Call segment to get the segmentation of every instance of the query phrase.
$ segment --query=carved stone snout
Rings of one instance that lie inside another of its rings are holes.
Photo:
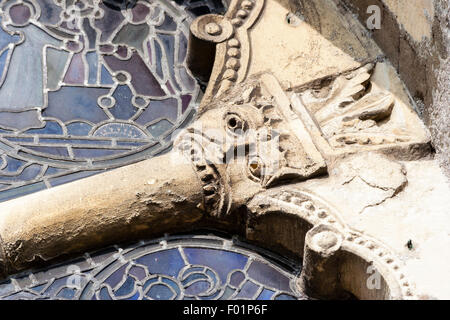
[[[303,267],[302,272],[298,281],[298,285],[303,292],[312,297],[323,299],[337,299],[341,297],[342,293],[339,288],[338,269],[338,253],[342,245],[343,237],[339,231],[327,225],[318,225],[307,232],[305,241]]]

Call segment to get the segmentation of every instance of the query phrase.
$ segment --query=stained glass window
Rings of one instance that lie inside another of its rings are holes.
[[[195,16],[208,13],[221,13],[225,10],[220,0],[119,0],[0,0],[0,202],[88,176],[110,169],[142,160],[158,154],[170,148],[172,131],[186,125],[193,116],[201,96],[201,89],[185,65],[189,24]]]
[[[0,285],[0,299],[6,300],[27,299],[70,299],[93,300],[211,300],[215,299],[228,300],[302,300],[307,299],[294,285],[295,276],[299,274],[301,266],[264,250],[249,245],[240,241],[235,237],[230,239],[211,235],[184,235],[168,237],[125,247],[116,246],[96,253],[86,254],[81,258],[43,270],[30,272],[12,277]]]

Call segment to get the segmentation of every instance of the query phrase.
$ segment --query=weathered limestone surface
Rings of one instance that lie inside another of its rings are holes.
[[[450,299],[450,274],[448,266],[450,265],[450,219],[448,199],[450,199],[450,189],[444,175],[442,175],[437,160],[394,162],[372,154],[367,154],[350,159],[336,166],[330,173],[331,184],[328,179],[310,180],[297,186],[322,196],[337,207],[346,223],[365,234],[370,235],[386,243],[396,251],[405,265],[405,272],[415,283],[419,297],[434,299]],[[408,240],[412,241],[412,250],[407,247]]]
[[[336,293],[339,275],[338,270],[338,261],[339,257],[338,252],[342,243],[342,235],[337,231],[325,225],[318,225],[306,233],[305,242],[305,248],[303,260],[305,266],[299,279],[299,285],[305,293],[311,296],[324,299],[329,298],[335,298],[338,294]]]
[[[164,156],[19,199],[0,204],[0,273],[8,274],[53,258],[144,236],[209,227],[243,234],[248,240],[297,258],[304,257],[304,271],[297,284],[319,298],[341,298],[349,292],[360,299],[382,299],[449,298],[448,246],[450,241],[449,188],[433,157],[429,133],[414,111],[416,107],[396,72],[398,60],[391,64],[382,57],[383,53],[348,11],[331,0],[297,1],[255,0],[232,0],[225,16],[208,15],[198,18],[191,27],[190,64],[194,71],[212,65],[201,59],[202,51],[208,60],[215,51],[210,80],[196,119],[177,139],[173,150]],[[369,284],[369,268],[381,276],[374,289]]]
[[[373,38],[390,60],[407,86],[413,98],[416,102],[421,115],[432,134],[433,145],[437,151],[438,159],[448,176],[450,177],[450,147],[449,143],[450,131],[449,123],[450,119],[450,75],[450,28],[449,24],[450,6],[448,0],[418,0],[414,1],[402,0],[349,0],[341,1],[335,0],[340,6],[344,3],[357,14],[360,21],[364,24],[370,15],[366,12],[368,5],[376,5],[381,8],[382,14],[381,29],[371,31]]]
[[[285,81],[294,87],[299,87],[316,80],[358,68],[367,63],[374,61],[381,52],[374,43],[362,36],[364,31],[360,25],[352,23],[347,17],[340,15],[335,8],[333,3],[327,0],[314,0],[312,1],[302,1],[302,18],[292,14],[283,4],[276,1],[267,1],[263,11],[264,18],[256,23],[249,33],[250,43],[251,48],[262,48],[262,50],[253,50],[248,69],[249,75],[265,72],[270,72],[281,81]],[[277,61],[276,65],[266,61]]]
[[[68,254],[101,247],[103,244],[124,241],[151,233],[171,230],[178,225],[188,225],[197,221],[203,216],[201,210],[203,199],[201,182],[190,164],[180,155],[168,154],[159,157],[149,165],[146,161],[114,170],[91,178],[60,186],[38,193],[6,202],[0,205],[0,234],[4,260],[0,254],[0,273],[10,273]]]
[[[413,2],[406,0],[384,0],[386,5],[396,17],[399,24],[401,24],[405,31],[410,34],[414,41],[421,42],[425,38],[431,39],[433,35],[432,25],[435,15],[434,0],[417,0]]]

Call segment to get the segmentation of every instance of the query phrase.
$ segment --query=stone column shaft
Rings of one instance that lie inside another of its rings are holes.
[[[117,242],[159,233],[197,221],[203,216],[203,199],[202,186],[192,164],[176,152],[168,154],[71,183],[9,201],[0,204],[0,274],[10,274],[51,259],[65,255],[103,247]]]
[[[303,292],[309,296],[320,299],[338,299],[340,296],[338,270],[339,266],[338,253],[342,243],[342,236],[338,231],[331,227],[324,225],[319,225],[307,232],[305,240],[304,255],[302,272],[298,281],[298,285]]]

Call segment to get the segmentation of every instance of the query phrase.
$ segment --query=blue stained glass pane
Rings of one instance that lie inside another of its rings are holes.
[[[196,273],[193,273],[188,276],[183,280],[183,284],[185,285],[189,283],[195,281],[193,280],[207,279],[207,276],[201,272],[200,271]]]
[[[281,294],[274,298],[276,299],[273,300],[297,300],[297,298],[291,295],[283,294]]]
[[[44,154],[53,155],[61,157],[69,157],[69,153],[67,148],[65,147],[57,147],[37,146],[26,146],[27,149],[40,153]]]
[[[212,283],[208,281],[208,277],[204,274],[198,273],[189,276],[182,282],[185,286],[185,294],[190,295],[197,295],[206,293],[213,283]]]
[[[48,285],[46,284],[42,284],[44,285],[40,285],[35,287],[30,288],[34,291],[39,292],[40,292]]]
[[[245,274],[241,271],[235,271],[237,272],[233,272],[230,277],[230,285],[232,285],[234,287],[239,287],[241,284],[245,279]]]
[[[36,110],[29,110],[21,112],[0,112],[0,127],[17,131],[32,128],[41,128],[44,124],[39,117],[39,112]]]
[[[148,288],[153,284],[159,281],[157,276],[153,277],[155,278],[151,278],[146,281],[143,287],[143,290],[146,291],[147,289]]]
[[[220,299],[223,300],[227,300],[234,294],[236,290],[229,287],[226,287]]]
[[[92,128],[92,126],[86,123],[80,122],[77,122],[66,125],[66,126],[68,133],[69,136],[73,135],[76,136],[87,136],[91,130]]]
[[[155,300],[169,300],[173,298],[174,294],[167,285],[159,284],[155,284],[157,285],[152,286],[146,295]]]
[[[86,58],[88,65],[89,70],[88,81],[89,84],[95,84],[97,81],[98,58],[98,56],[96,52],[89,52],[86,54]]]
[[[249,281],[247,281],[242,287],[236,297],[242,299],[253,299],[260,288],[261,287]]]
[[[175,122],[178,112],[178,101],[172,97],[168,99],[151,101],[149,105],[139,117],[136,121],[137,124],[145,125],[148,123],[160,118],[165,118]]]
[[[0,51],[4,49],[6,47],[11,43],[16,43],[20,40],[20,36],[16,34],[17,35],[12,35],[7,32],[4,31],[3,28],[0,28]],[[0,23],[2,23],[3,18],[4,17],[0,16]]]
[[[90,171],[78,172],[71,174],[65,175],[60,177],[49,179],[51,186],[56,186],[69,182],[90,176],[100,173],[101,173],[105,171],[100,171],[96,170],[98,171]]]
[[[167,61],[168,63],[170,76],[172,80],[172,82],[178,90],[182,90],[181,89],[178,84],[175,77],[175,65],[174,58],[175,60],[174,49],[174,36],[172,35],[160,34],[160,37],[164,46],[166,54],[168,57]]]
[[[106,85],[110,85],[114,84],[114,81],[111,75],[107,69],[106,70],[105,66],[102,66],[101,71],[101,84]]]
[[[101,149],[97,149],[91,148],[93,149],[72,148],[73,152],[73,153],[77,158],[82,159],[89,159],[101,157],[111,156],[111,155],[123,153],[123,150],[117,150]]]
[[[146,275],[145,270],[143,267],[138,266],[134,266],[129,270],[129,274],[135,276],[138,280],[142,280],[144,279]]]
[[[138,300],[140,298],[140,294],[141,293],[137,292],[135,294],[130,297],[126,298],[126,300]]]
[[[173,18],[166,14],[165,13],[164,22],[159,26],[157,26],[157,29],[160,29],[166,31],[174,31],[177,29],[177,25],[173,19]]]
[[[105,280],[105,284],[106,282],[111,288],[115,288],[125,276],[125,271],[127,267],[127,265],[125,264],[119,268]]]
[[[66,299],[73,299],[76,293],[77,292],[73,289],[69,288],[64,288],[57,294],[57,298],[58,297]]]
[[[19,187],[6,190],[1,192],[0,195],[0,201],[5,201],[22,196],[29,194],[46,189],[47,188],[44,182],[37,182],[39,183],[34,183]]]
[[[47,295],[53,296],[54,295],[62,288],[66,286],[70,281],[69,276],[67,276],[55,280],[45,291],[44,294]]]
[[[0,54],[0,87],[1,85],[1,80],[3,75],[4,69],[5,71],[6,62],[9,52],[9,50],[5,50],[4,52]],[[1,51],[1,46],[0,49]]]
[[[222,8],[211,12],[222,12],[223,4],[219,6],[211,0],[202,0],[202,4],[188,0],[166,1],[161,0],[139,1],[133,9],[107,7],[102,1],[76,1],[37,0],[17,3],[14,11],[7,10],[8,0],[0,3],[0,98],[0,153],[9,156],[20,155],[25,162],[54,167],[62,165],[72,172],[108,169],[149,158],[157,154],[156,149],[167,150],[171,147],[172,137],[160,137],[186,124],[185,110],[195,111],[200,96],[198,83],[189,75],[185,60],[188,43],[189,26],[195,15],[206,13],[198,8]],[[11,187],[6,183],[0,183],[0,201],[39,190],[36,185],[24,189]],[[43,182],[44,176],[18,181],[25,176],[15,175],[14,184],[26,186],[36,181]],[[67,16],[74,4],[82,10],[82,18],[72,22]],[[42,184],[49,187],[83,177],[83,173]],[[92,137],[108,137],[108,149],[94,148],[102,143]],[[15,172],[12,165],[5,171],[0,171],[0,176],[6,176],[5,172]],[[31,5],[33,12],[39,13],[37,17],[27,14]],[[147,144],[160,138],[159,144],[152,147]],[[45,176],[62,173],[50,169]],[[68,140],[72,137],[82,137],[87,140]],[[20,27],[12,22],[20,19]],[[24,91],[28,94],[13,94]],[[35,18],[40,22],[34,23]]]
[[[163,242],[159,239],[89,254],[60,266],[51,267],[33,274],[29,273],[13,277],[23,290],[35,293],[29,299],[57,298],[90,300],[95,299],[125,299],[130,300],[145,299],[199,299],[203,300],[220,299],[255,299],[259,300],[278,299],[307,299],[302,293],[277,290],[263,284],[268,282],[262,278],[269,276],[261,275],[258,283],[251,279],[247,272],[252,263],[259,262],[269,265],[273,263],[257,254],[257,247],[252,252],[248,247],[244,248],[233,245],[224,248],[221,238],[215,237],[213,243],[211,234],[205,237],[197,235],[192,237],[165,237]],[[8,281],[0,285],[0,299],[13,295],[12,299],[20,299],[22,289],[18,290]],[[273,268],[272,273],[293,280],[295,275],[284,270]],[[220,281],[216,276],[224,272],[228,283]],[[73,267],[78,267],[77,278],[74,278]]]
[[[34,129],[26,131],[27,134],[52,134],[61,135],[63,134],[63,130],[62,128],[57,122],[53,121],[46,121],[45,123],[45,127],[41,129]]]
[[[6,157],[7,161],[7,165],[5,169],[4,170],[8,172],[15,172],[27,162],[10,157]]]
[[[4,298],[2,299],[7,300],[32,300],[38,297],[34,294],[29,292],[20,292]]]
[[[101,300],[112,300],[112,298],[110,294],[109,293],[108,289],[105,287],[104,287],[100,289],[99,296]]]
[[[48,107],[44,110],[43,115],[47,117],[54,117],[60,119],[64,122],[74,120],[86,120],[95,123],[100,123],[100,122],[108,119],[108,118],[104,111],[98,106],[97,102],[100,96],[106,95],[109,91],[109,89],[102,88],[74,87],[66,86],[55,92],[49,92],[48,97]]]
[[[180,33],[179,35],[180,41],[180,46],[178,54],[178,63],[183,63],[184,59],[185,61],[187,50],[187,40],[184,34]]]
[[[134,125],[123,123],[109,123],[100,127],[95,131],[93,135],[99,137],[112,137],[116,138],[137,139],[144,139],[148,137],[141,129]]]
[[[189,248],[185,248],[184,251],[188,260],[191,264],[207,266],[211,268],[217,272],[223,284],[226,282],[227,276],[232,270],[237,269],[243,269],[247,262],[247,257],[238,253],[220,250],[209,249]]]
[[[277,289],[284,291],[291,292],[290,285],[290,279],[278,272],[272,267],[260,261],[255,261],[251,263],[251,264],[247,272],[249,277],[254,280],[264,285]]]
[[[117,145],[120,146],[138,147],[140,147],[145,145],[149,143],[149,141],[145,142],[137,142],[121,141],[117,141]]]
[[[148,131],[152,134],[152,136],[156,138],[162,135],[166,132],[172,128],[172,124],[169,121],[165,120],[160,120],[160,121],[154,124],[147,127]]]
[[[134,291],[135,287],[135,281],[132,277],[128,277],[124,283],[120,286],[120,288],[115,291],[115,295],[118,296],[123,296],[128,295]]]
[[[67,170],[63,169],[57,168],[52,167],[48,167],[48,168],[45,174],[47,176],[53,175],[64,172],[65,171]]]
[[[34,140],[35,139],[31,137],[29,138],[12,137],[6,137],[4,138],[8,140],[8,141],[15,142],[28,142],[32,143]]]
[[[161,47],[158,41],[154,41],[155,51],[156,57],[156,61],[161,61],[163,56]],[[156,67],[156,71],[160,78],[164,78],[162,63],[158,63]]]
[[[178,296],[180,293],[180,288],[176,282],[170,279],[164,277],[163,279],[162,277],[162,282],[166,284],[172,288],[176,294]]]
[[[94,145],[111,146],[111,141],[109,140],[85,139],[71,139],[51,138],[41,138],[40,141],[42,143],[58,144],[62,144],[67,145],[65,144],[82,145]]]
[[[15,291],[15,287],[11,280],[8,280],[8,281],[1,283],[0,284],[0,297],[4,295]]]
[[[136,258],[136,262],[147,266],[150,273],[155,274],[163,274],[175,277],[184,266],[184,262],[178,250],[176,249],[172,249],[170,250],[157,252],[152,254],[146,255],[137,259]]]
[[[271,300],[271,299],[275,292],[267,289],[263,289],[263,290],[258,297],[257,300]]]
[[[138,109],[133,106],[131,102],[133,95],[132,91],[130,89],[127,85],[121,85],[123,86],[118,86],[114,92],[113,96],[115,99],[115,104],[111,109],[110,107],[110,111],[116,119],[121,119],[125,120],[129,119],[134,116]]]
[[[25,180],[31,180],[35,178],[41,172],[42,168],[42,166],[36,164],[32,164],[24,169],[19,175],[13,176],[1,176],[0,174],[0,181],[5,182],[5,181],[10,182],[17,182]]]
[[[185,288],[185,293],[188,295],[195,295],[204,294],[208,290],[210,286],[208,282],[206,281],[198,281],[194,283]]]

